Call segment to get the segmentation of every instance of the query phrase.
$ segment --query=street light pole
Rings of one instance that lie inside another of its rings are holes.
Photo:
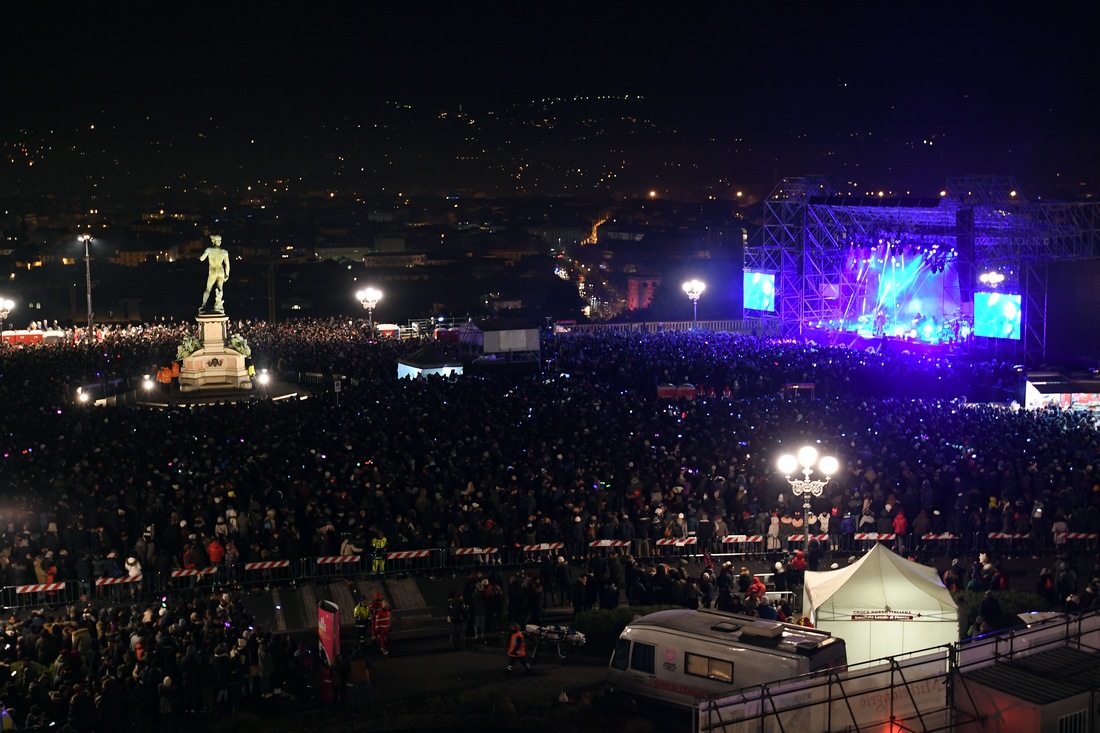
[[[810,497],[820,497],[825,486],[838,469],[837,459],[831,456],[825,456],[818,459],[818,450],[812,446],[805,446],[798,450],[797,456],[786,454],[779,457],[778,462],[779,471],[783,472],[795,496],[804,498],[803,510],[804,534],[804,550],[808,555],[810,534],[809,512],[811,508]],[[815,465],[825,476],[824,480],[811,479]],[[793,480],[790,475],[795,472],[801,465],[803,478]]]
[[[369,329],[372,337],[374,335],[373,310],[384,295],[377,288],[369,287],[358,292],[356,295],[361,304],[368,312]]]
[[[91,340],[93,328],[92,289],[90,270],[90,252],[89,245],[92,238],[90,234],[83,234],[78,238],[84,243],[85,253],[86,277],[87,311],[87,329],[86,338]]]
[[[706,286],[703,282],[694,279],[683,284],[682,288],[693,304],[693,328],[697,328],[697,310],[698,302]]]

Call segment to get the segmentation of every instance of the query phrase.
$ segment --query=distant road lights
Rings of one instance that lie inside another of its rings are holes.
[[[2,336],[4,328],[4,321],[7,319],[15,305],[14,301],[7,299],[0,299],[0,345],[2,345]]]
[[[258,376],[258,380],[261,386],[266,386],[270,380],[270,376],[267,369],[262,369]]]
[[[994,287],[1005,281],[1005,277],[1003,274],[996,271],[991,271],[989,272],[983,273],[978,277],[981,283]]]
[[[142,382],[143,386],[146,391],[151,391],[154,386],[154,382],[151,376],[147,374],[143,376],[143,380]]]
[[[682,287],[685,293],[693,303],[693,327],[697,326],[697,308],[699,300],[706,287],[705,283],[695,279],[683,283]]]
[[[356,296],[360,303],[368,312],[369,329],[373,338],[374,333],[373,316],[373,310],[384,295],[378,288],[369,287],[357,292]]]
[[[797,455],[785,454],[779,457],[777,464],[780,471],[785,475],[794,495],[803,497],[804,549],[807,553],[809,549],[810,525],[808,521],[811,506],[809,497],[820,497],[826,484],[838,470],[839,466],[837,459],[831,456],[818,457],[818,450],[812,446],[807,445],[799,449]],[[822,480],[810,479],[814,472],[814,465],[826,477]],[[802,479],[792,479],[791,475],[801,467]]]
[[[84,242],[85,254],[86,276],[87,312],[87,328],[86,339],[91,339],[93,331],[92,286],[90,272],[90,252],[89,245],[93,238],[90,234],[83,234],[78,237],[79,241]]]

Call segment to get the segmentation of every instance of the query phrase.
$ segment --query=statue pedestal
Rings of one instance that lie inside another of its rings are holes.
[[[249,390],[252,386],[245,362],[245,356],[226,347],[228,317],[223,314],[198,315],[203,347],[183,360],[180,372],[179,383],[181,392],[208,391]]]

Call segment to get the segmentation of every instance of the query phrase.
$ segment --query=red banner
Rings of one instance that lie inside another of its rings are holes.
[[[320,694],[323,701],[330,704],[333,700],[333,693],[331,675],[331,669],[333,662],[340,651],[340,615],[339,608],[333,601],[323,600],[318,603],[318,626],[319,650],[321,661],[321,675]]]

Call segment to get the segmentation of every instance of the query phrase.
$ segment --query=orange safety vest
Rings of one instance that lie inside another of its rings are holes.
[[[391,619],[390,610],[385,607],[380,607],[376,612],[374,616],[374,628],[376,635],[384,636],[390,631]]]

